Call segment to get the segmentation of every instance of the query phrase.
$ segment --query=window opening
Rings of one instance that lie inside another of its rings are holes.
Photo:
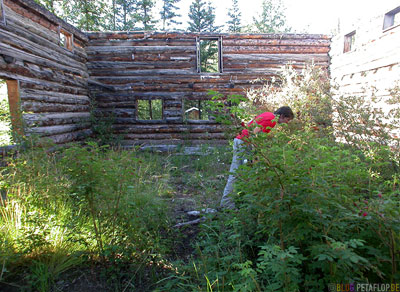
[[[5,15],[3,3],[3,0],[0,0],[0,24],[4,24],[6,23],[5,19]]]
[[[344,48],[343,52],[345,53],[353,50],[354,49],[355,39],[356,31],[354,31],[350,33],[346,35],[345,34],[344,41]]]
[[[385,14],[384,19],[383,30],[387,29],[391,27],[396,26],[400,24],[400,6],[396,8]]]
[[[162,99],[157,99],[147,100],[139,99],[137,102],[137,119],[140,120],[162,120],[163,118],[163,104]]]
[[[23,135],[22,126],[22,121],[21,116],[20,105],[19,88],[18,81],[14,80],[4,80],[0,79],[0,146],[9,145],[13,142],[16,134]]]
[[[73,39],[72,34],[71,34],[66,31],[62,29],[60,29],[60,35],[59,33],[60,42],[60,46],[61,46],[71,51],[72,51],[73,41]]]
[[[207,109],[206,100],[190,100],[186,99],[184,103],[184,119],[187,120],[210,120],[211,118],[209,114]]]
[[[196,44],[197,50],[197,73],[222,73],[222,38],[220,37],[218,38],[197,38],[196,40],[197,46]]]

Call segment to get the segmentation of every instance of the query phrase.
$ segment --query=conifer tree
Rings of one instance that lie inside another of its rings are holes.
[[[263,33],[272,33],[289,32],[290,28],[286,26],[285,8],[281,0],[263,0],[262,7],[262,12],[257,17],[253,17],[253,24],[247,28],[247,31]]]
[[[104,20],[106,15],[106,2],[103,0],[98,1],[86,0],[71,0],[62,3],[62,9],[65,14],[64,20],[80,29],[87,31],[97,31],[102,30],[107,26]]]
[[[135,21],[136,23],[135,15],[137,8],[136,9],[137,0],[115,0],[115,9],[114,13],[115,17],[115,30],[127,31],[132,30],[135,28]]]
[[[155,5],[155,4],[154,0],[139,0],[137,3],[137,10],[135,16],[136,22],[141,23],[142,25],[142,29],[147,30],[153,30],[156,22],[152,18],[152,9]]]
[[[178,25],[182,23],[174,19],[177,17],[180,17],[181,15],[176,13],[175,11],[179,9],[175,4],[176,4],[182,0],[162,0],[162,5],[163,3],[162,9],[160,13],[162,22],[162,29],[164,30],[168,29],[172,24],[174,24]]]
[[[189,19],[188,26],[188,30],[192,32],[216,32],[220,30],[220,26],[215,26],[215,8],[211,6],[211,3],[207,3],[202,0],[194,0],[190,6]]]
[[[228,15],[230,19],[231,20],[227,21],[228,27],[228,31],[236,33],[241,31],[241,12],[240,12],[238,4],[238,0],[233,0],[232,6],[228,11]]]
[[[192,32],[215,32],[219,31],[220,27],[215,25],[215,9],[210,3],[206,3],[202,0],[194,0],[190,7],[189,17],[190,19],[188,23],[189,25],[188,30]],[[218,72],[218,43],[214,40],[200,40],[200,66],[202,72]]]

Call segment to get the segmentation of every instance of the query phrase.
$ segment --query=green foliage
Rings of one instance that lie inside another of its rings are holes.
[[[266,110],[276,109],[278,105],[290,105],[297,114],[295,120],[288,124],[277,125],[270,133],[259,133],[248,138],[248,163],[240,167],[236,174],[237,179],[235,191],[232,195],[237,209],[223,211],[214,219],[203,224],[201,236],[197,246],[197,257],[182,273],[170,279],[169,287],[191,287],[195,290],[206,291],[324,291],[329,283],[359,282],[386,283],[398,281],[400,216],[400,188],[398,170],[400,165],[396,137],[388,134],[398,127],[398,88],[392,89],[391,127],[380,121],[389,117],[387,113],[376,108],[377,104],[360,99],[339,97],[338,101],[332,98],[326,77],[312,67],[303,71],[303,75],[289,68],[277,81],[258,91],[254,90],[252,97],[244,106],[242,97],[232,104],[220,94],[213,92],[214,100],[210,101],[210,105],[226,123],[231,125],[247,118],[245,112],[250,112],[252,118],[258,110],[256,105]],[[360,132],[347,143],[342,143],[333,135],[331,126],[337,115],[345,117],[335,131],[348,131],[347,126],[352,125]],[[372,122],[359,123],[360,116],[366,119],[370,116]],[[230,115],[230,111],[237,111],[239,118]]]
[[[204,40],[200,39],[199,42],[200,42],[199,47],[200,45],[200,68],[201,72],[210,73],[215,73],[219,72],[218,40]]]
[[[113,6],[112,10],[113,14],[113,24],[114,22],[113,28],[114,30],[125,31],[134,30],[136,23],[135,15],[137,7],[136,8],[137,0],[113,0]]]
[[[188,31],[193,32],[215,32],[219,31],[220,27],[215,25],[215,8],[209,3],[207,3],[202,0],[194,0],[190,6],[189,18],[188,27]]]
[[[276,1],[268,0],[263,0],[262,5],[262,11],[257,17],[253,17],[253,23],[246,28],[247,31],[261,33],[282,33],[282,32],[286,33],[290,31],[290,28],[286,27],[286,23],[285,8],[281,0]]]
[[[241,23],[241,13],[238,4],[238,0],[232,0],[232,6],[228,11],[228,17],[231,18],[227,21],[228,27],[228,31],[233,33],[237,33],[241,31],[242,30]]]
[[[160,12],[161,19],[162,23],[162,30],[168,30],[173,24],[177,25],[182,24],[182,23],[174,19],[176,18],[181,16],[182,15],[176,13],[177,10],[179,10],[179,7],[175,6],[181,1],[179,0],[162,0],[162,8]]]
[[[169,241],[160,240],[168,233],[167,209],[162,198],[169,191],[165,184],[168,178],[157,160],[146,157],[139,157],[135,151],[116,151],[90,143],[87,147],[72,146],[61,153],[48,153],[42,149],[32,149],[20,154],[18,158],[10,161],[8,167],[1,171],[1,187],[3,199],[0,208],[0,220],[2,227],[0,231],[0,262],[4,264],[1,282],[18,283],[24,287],[32,286],[39,291],[47,291],[64,272],[78,265],[87,258],[102,259],[102,263],[117,270],[128,262],[134,270],[154,269],[158,266],[149,264],[162,262],[158,254],[165,254]]]
[[[107,3],[104,1],[75,0],[74,0],[73,1],[63,2],[62,10],[64,14],[64,19],[68,22],[80,29],[87,31],[98,31],[103,29],[105,24],[103,19],[107,13],[106,11]]]
[[[137,8],[135,16],[135,18],[137,22],[143,24],[139,27],[144,30],[152,30],[154,29],[154,25],[156,21],[152,19],[151,12],[152,8],[156,5],[154,0],[139,0],[137,3]]]
[[[5,81],[0,80],[0,146],[6,145],[10,145],[12,141],[12,137],[10,113],[7,95],[6,92],[6,85]]]

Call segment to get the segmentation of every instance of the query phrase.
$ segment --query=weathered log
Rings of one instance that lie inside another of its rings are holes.
[[[88,77],[88,73],[86,72],[83,64],[79,64],[79,68],[70,66],[71,65],[65,65],[55,60],[47,59],[38,55],[35,55],[26,51],[17,48],[5,43],[6,42],[0,42],[0,51],[5,55],[11,56],[19,60],[26,62],[26,61],[31,63],[47,67],[51,69],[59,70],[67,74],[70,73],[79,75],[83,77]],[[61,57],[61,55],[57,57]]]
[[[73,26],[64,21],[48,11],[33,1],[31,0],[4,0],[4,4],[15,11],[19,14],[40,24],[45,27],[52,28],[54,29],[56,27],[61,26],[67,30],[71,31],[74,35],[76,37],[84,41],[88,40],[86,35]]]
[[[75,38],[75,43],[82,47],[80,48],[74,46],[72,52],[60,46],[60,37],[58,31],[52,31],[44,29],[42,26],[30,22],[26,22],[26,18],[20,18],[22,17],[11,12],[11,16],[7,14],[7,30],[14,35],[23,38],[32,42],[38,45],[50,48],[56,52],[67,55],[72,59],[79,62],[84,62],[87,57],[86,51],[82,49],[86,44],[86,42],[82,42]]]
[[[23,89],[19,92],[21,92],[21,100],[27,100],[40,101],[49,103],[72,104],[84,104],[89,105],[90,101],[89,97],[62,93],[45,91],[32,89]]]
[[[79,105],[61,104],[47,103],[41,102],[25,101],[22,105],[22,110],[28,112],[40,113],[47,112],[88,112],[91,108],[87,105]]]
[[[52,113],[30,114],[24,114],[23,117],[25,124],[30,127],[42,127],[59,125],[70,124],[82,124],[90,122],[90,113],[86,112],[70,113],[62,113]]]
[[[50,126],[40,127],[35,127],[31,128],[26,132],[28,133],[33,134],[38,134],[43,137],[74,132],[80,130],[86,130],[90,129],[91,125],[90,123],[86,123],[80,124],[76,123],[78,124],[71,124]]]
[[[226,137],[224,133],[209,133],[205,132],[203,133],[167,133],[137,134],[133,134],[129,133],[127,134],[123,134],[123,138],[126,139],[131,140],[129,139],[135,140],[144,139],[153,139],[160,140],[165,139],[169,140],[174,139],[196,139],[207,140],[222,139],[226,139]]]
[[[77,141],[84,140],[91,136],[93,134],[92,130],[88,129],[84,130],[82,130],[74,132],[67,133],[56,135],[47,136],[46,138],[51,139],[54,143],[59,144],[64,144]]]

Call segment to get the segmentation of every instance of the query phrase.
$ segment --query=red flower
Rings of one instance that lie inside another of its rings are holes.
[[[382,198],[382,193],[378,193],[378,197],[381,198]]]
[[[369,213],[365,212],[362,214],[364,217],[368,215],[368,214]]]

